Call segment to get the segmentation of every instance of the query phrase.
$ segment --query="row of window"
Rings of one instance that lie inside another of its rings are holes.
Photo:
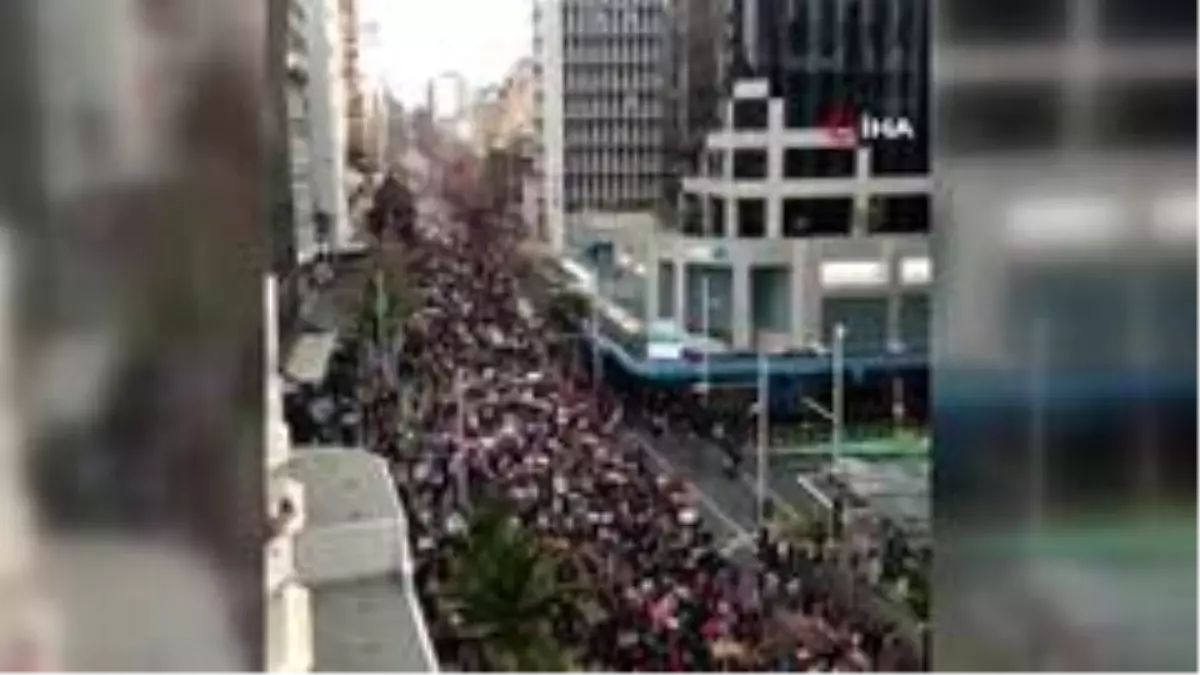
[[[607,32],[596,34],[578,33],[565,35],[564,46],[568,49],[579,49],[595,47],[610,51],[633,49],[638,50],[646,50],[653,49],[664,42],[661,37],[651,34],[632,34]]]
[[[629,183],[636,184],[659,184],[663,176],[662,173],[651,168],[643,168],[639,170],[632,170],[626,173],[609,173],[596,168],[584,169],[575,169],[563,173],[564,185],[569,188],[581,186],[596,190],[607,191],[611,186]]]
[[[615,53],[612,58],[593,58],[593,54],[569,54],[564,59],[563,72],[569,77],[577,76],[584,78],[590,77],[645,76],[651,76],[660,72],[661,68],[659,62],[646,59],[633,60],[618,58]]]
[[[633,7],[627,6],[597,6],[591,4],[580,6],[567,6],[564,21],[566,32],[573,33],[584,31],[606,32],[619,31],[635,31],[653,32],[662,28],[663,12],[661,8],[645,5]]]
[[[609,194],[586,197],[573,198],[566,200],[565,211],[569,213],[601,209],[606,210],[637,211],[653,209],[659,201],[656,196],[646,194],[638,195],[634,194],[626,195]]]
[[[657,154],[661,147],[661,139],[659,135],[651,131],[635,132],[628,130],[610,131],[600,133],[584,133],[568,132],[565,136],[565,143],[570,149],[585,152],[592,150],[605,150],[613,152],[627,152],[637,154],[652,152]]]
[[[900,74],[886,78],[874,78],[870,81],[854,81],[841,75],[826,76],[796,76],[786,87],[783,99],[784,127],[792,129],[818,128],[825,124],[832,112],[845,109],[868,112],[877,117],[905,117],[913,126],[922,126],[927,116],[925,80],[913,74]],[[769,126],[768,101],[762,99],[734,100],[732,114],[732,126],[735,130],[750,131],[766,130]],[[850,104],[855,101],[868,101],[866,105]],[[918,139],[927,139],[927,135],[919,134]]]
[[[593,52],[589,53],[566,53],[563,63],[564,72],[567,77],[578,76],[583,77],[612,76],[649,76],[659,73],[662,69],[657,60],[644,59],[634,60],[617,58],[617,54],[608,55],[601,53]],[[613,58],[593,58],[609,56]]]
[[[929,29],[928,3],[916,1],[898,3],[874,1],[868,2],[847,2],[843,0],[808,3],[807,11],[798,12],[793,20],[785,27],[786,45],[789,54],[802,56],[842,52],[849,58],[860,61],[869,54],[877,57],[898,50],[919,50]]]
[[[849,108],[885,117],[906,117],[915,126],[923,126],[928,114],[929,83],[926,71],[900,71],[892,73],[870,73],[859,70],[848,70],[837,72],[812,72],[801,69],[789,69],[783,79],[784,125],[788,128],[809,128],[821,126],[835,108]],[[928,135],[920,134],[918,138],[927,140]]]
[[[651,162],[657,164],[662,162],[661,148],[651,140],[640,144],[572,144],[565,151],[565,161],[570,165],[593,164],[603,162],[607,163],[617,161],[636,161]]]
[[[619,162],[623,163],[630,162],[659,163],[662,159],[662,153],[656,149],[650,148],[632,148],[621,146],[611,147],[590,151],[578,148],[570,148],[565,154],[567,164],[592,161]]]
[[[783,178],[790,179],[813,178],[849,178],[855,175],[856,150],[788,148],[783,151]],[[883,143],[873,146],[870,155],[870,176],[920,175],[928,173],[928,151],[924,144],[896,143]],[[768,155],[766,149],[744,148],[732,150],[732,172],[734,180],[762,180],[768,178]],[[705,163],[707,176],[719,178],[724,175],[724,164],[729,153],[722,151],[708,151]]]
[[[626,138],[626,142],[634,144],[641,142],[653,142],[660,134],[663,125],[655,118],[641,117],[611,117],[595,118],[571,118],[564,126],[564,132],[567,137],[607,138]],[[632,141],[627,139],[633,137]]]
[[[596,92],[606,92],[612,94],[623,93],[633,89],[639,90],[643,93],[656,91],[664,85],[664,79],[660,73],[639,72],[637,68],[614,65],[606,69],[605,73],[586,76],[568,74],[564,79],[564,89],[573,93]]]
[[[851,234],[854,214],[853,200],[849,198],[792,198],[782,200],[782,220],[780,231],[784,238],[798,238],[816,236],[845,236]],[[867,232],[879,234],[921,233],[929,231],[930,203],[928,194],[872,197],[867,215]],[[708,197],[711,221],[706,232],[700,199],[693,195],[685,195],[683,201],[682,232],[690,236],[726,237],[730,231],[726,217],[726,200],[719,197]],[[733,233],[740,238],[765,238],[768,232],[765,200],[758,198],[735,199]]]
[[[822,341],[832,345],[835,325],[842,324],[846,329],[843,335],[844,345],[848,350],[885,351],[888,347],[889,303],[898,302],[898,334],[894,337],[908,349],[920,350],[928,347],[930,320],[930,301],[928,293],[908,291],[898,294],[894,300],[887,297],[822,297]],[[661,261],[659,265],[658,308],[660,318],[675,318],[677,313],[675,293],[677,274],[686,274],[685,294],[682,298],[689,326],[699,332],[707,324],[710,334],[728,337],[732,329],[732,271],[726,267],[692,264],[682,268],[669,261]],[[753,266],[750,271],[750,330],[789,331],[791,271],[783,266]],[[711,301],[706,303],[703,299],[706,293]]]

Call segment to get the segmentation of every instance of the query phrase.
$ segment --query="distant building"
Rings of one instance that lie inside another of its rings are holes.
[[[668,77],[670,71],[668,6],[665,0],[628,0],[601,3],[578,0],[539,0],[534,3],[534,50],[537,78],[539,160],[537,170],[544,180],[546,231],[551,246],[560,252],[575,245],[581,216],[589,212],[635,212],[653,210],[663,203],[665,129],[669,96]]]
[[[672,47],[673,62],[672,123],[667,136],[669,149],[668,166],[672,178],[668,194],[673,203],[678,191],[678,178],[698,172],[701,151],[706,133],[718,125],[720,104],[729,92],[729,69],[732,56],[730,41],[732,26],[732,0],[676,0],[672,5],[673,42]]]
[[[296,7],[303,6],[307,27],[308,63],[307,100],[311,147],[310,162],[314,196],[311,222],[298,222],[298,251],[302,261],[311,260],[322,245],[333,251],[353,247],[354,232],[349,213],[347,187],[347,139],[345,71],[343,60],[339,0],[294,0]]]
[[[288,144],[288,159],[290,168],[293,227],[292,232],[293,265],[307,263],[315,257],[318,248],[314,217],[317,207],[316,184],[316,168],[314,160],[315,132],[310,94],[312,56],[309,37],[312,33],[309,24],[312,4],[303,0],[286,0],[287,9],[286,64],[286,76],[284,88]]]
[[[536,62],[530,58],[523,58],[514,65],[504,79],[497,94],[498,114],[496,133],[496,142],[503,147],[509,147],[533,136],[535,116]]]
[[[482,156],[499,143],[499,125],[501,117],[501,102],[499,98],[500,90],[499,86],[488,86],[477,91],[470,106],[469,119],[470,142],[474,147],[477,153]]]
[[[342,80],[344,85],[348,159],[358,164],[365,162],[371,155],[372,146],[370,138],[370,97],[362,70],[362,42],[359,0],[337,0],[342,59],[341,66]]]
[[[848,3],[833,0],[798,3],[773,0],[735,0],[729,37],[731,92],[718,108],[719,125],[706,134],[698,173],[683,180],[679,228],[659,233],[649,267],[648,320],[671,319],[693,331],[705,332],[739,350],[778,351],[832,343],[835,325],[845,326],[847,349],[874,352],[924,350],[928,344],[930,263],[928,249],[930,176],[928,170],[928,3],[876,0]]]

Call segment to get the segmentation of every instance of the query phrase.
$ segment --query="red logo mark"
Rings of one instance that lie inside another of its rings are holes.
[[[857,115],[850,109],[839,106],[830,110],[821,123],[820,127],[829,139],[837,145],[852,146],[858,144],[859,136],[857,128]]]

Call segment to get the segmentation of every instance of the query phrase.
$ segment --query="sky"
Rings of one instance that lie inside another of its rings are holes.
[[[461,72],[473,88],[499,83],[514,63],[531,52],[532,28],[532,0],[364,0],[364,12],[376,13],[379,20],[378,68],[381,76],[394,93],[407,105],[424,103],[427,80],[449,70]]]

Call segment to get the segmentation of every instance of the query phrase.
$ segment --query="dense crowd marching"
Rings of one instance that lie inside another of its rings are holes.
[[[556,626],[556,636],[571,647],[582,667],[624,671],[743,670],[915,670],[922,666],[892,628],[835,599],[818,573],[831,553],[832,540],[795,544],[760,533],[757,562],[730,560],[693,505],[685,485],[659,472],[638,447],[621,442],[613,431],[621,423],[622,405],[615,397],[587,386],[566,363],[544,320],[519,307],[520,287],[512,271],[513,243],[495,223],[482,218],[423,218],[403,235],[412,254],[410,277],[416,281],[417,306],[406,326],[402,362],[419,403],[408,414],[421,434],[401,488],[410,515],[420,597],[436,634],[462,623],[440,600],[457,546],[461,546],[473,504],[499,499],[513,510],[525,527],[573,554],[600,611]],[[395,425],[402,397],[374,376],[356,385],[376,451],[399,459],[403,442]],[[453,653],[441,657],[461,668],[473,666]],[[648,416],[667,426],[669,416],[665,408]],[[338,397],[353,388],[337,374]]]

